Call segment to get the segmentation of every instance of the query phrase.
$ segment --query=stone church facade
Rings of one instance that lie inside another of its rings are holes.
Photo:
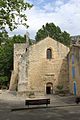
[[[49,37],[46,38],[38,42],[37,43],[30,46],[29,45],[27,40],[27,43],[21,44],[22,43],[16,44],[14,46],[14,69],[13,69],[10,83],[10,87],[9,89],[10,91],[14,91],[17,90],[19,94],[29,96],[29,95],[31,92],[34,93],[35,96],[39,96],[49,94],[54,94],[57,90],[57,86],[62,85],[64,90],[68,90],[69,88],[69,82],[68,67],[68,63],[67,56],[69,52],[69,48],[60,43]]]

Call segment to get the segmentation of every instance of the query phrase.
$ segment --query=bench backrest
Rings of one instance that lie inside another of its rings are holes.
[[[25,105],[37,105],[46,104],[50,104],[50,99],[36,99],[34,100],[25,100]]]

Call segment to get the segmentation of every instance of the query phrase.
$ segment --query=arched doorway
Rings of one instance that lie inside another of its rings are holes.
[[[53,84],[50,82],[46,84],[46,94],[53,94]]]

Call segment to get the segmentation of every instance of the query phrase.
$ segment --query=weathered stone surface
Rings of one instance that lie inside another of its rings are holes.
[[[69,84],[70,92],[73,94],[75,94],[74,91],[74,82],[76,84],[76,95],[80,96],[80,45],[73,45],[71,48],[70,52],[68,56],[69,62]],[[73,78],[72,72],[73,66],[75,70],[74,76]],[[74,58],[71,57],[74,56]],[[73,61],[73,62],[72,63],[72,61]]]
[[[55,93],[57,85],[63,85],[64,90],[67,90],[69,85],[68,74],[68,70],[67,55],[69,51],[69,48],[58,42],[49,37],[48,37],[33,45],[28,48],[27,53],[26,51],[25,44],[15,44],[14,49],[14,70],[18,69],[18,91],[21,95],[21,93],[25,93],[29,95],[31,93],[29,92],[34,92],[35,96],[38,95],[42,95],[46,94],[46,93],[51,91],[51,93]],[[47,49],[51,49],[52,53],[52,57],[51,59],[47,59]]]

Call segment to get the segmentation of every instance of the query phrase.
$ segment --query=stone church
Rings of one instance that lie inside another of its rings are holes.
[[[12,91],[16,91],[19,93],[17,94],[29,96],[31,94],[29,93],[34,93],[35,96],[40,96],[48,94],[55,94],[57,90],[57,86],[58,86],[62,85],[64,90],[68,90],[69,88],[69,82],[68,67],[68,63],[67,56],[69,52],[69,48],[65,46],[59,42],[53,39],[48,36],[48,37],[30,46],[29,47],[28,38],[26,43],[22,43],[14,44],[14,69],[13,69],[11,78],[9,90]]]

